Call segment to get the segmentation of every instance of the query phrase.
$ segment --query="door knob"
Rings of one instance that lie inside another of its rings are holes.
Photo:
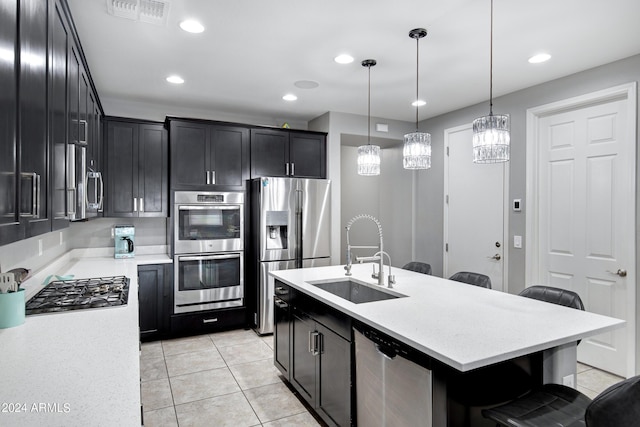
[[[490,259],[499,260],[501,259],[501,255],[499,254],[495,254],[494,256],[488,257]]]
[[[621,277],[626,277],[627,275],[627,271],[624,269],[619,269],[615,272],[613,272],[608,270],[606,271],[612,274],[615,274]]]
[[[501,247],[501,243],[497,241],[496,240],[495,245],[497,248]]]

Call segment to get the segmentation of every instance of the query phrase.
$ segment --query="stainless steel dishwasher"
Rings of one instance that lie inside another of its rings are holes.
[[[361,426],[406,426],[415,427],[420,426],[431,427],[433,414],[432,391],[432,371],[414,361],[421,363],[420,354],[404,344],[368,327],[359,326],[354,329],[356,352],[356,368],[357,424]]]

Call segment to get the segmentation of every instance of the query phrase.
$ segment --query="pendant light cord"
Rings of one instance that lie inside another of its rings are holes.
[[[418,120],[419,98],[419,42],[420,38],[416,38],[416,96],[415,100],[416,104],[416,118],[415,123],[416,133],[418,130]]]
[[[371,65],[370,65],[366,68],[368,68],[368,145],[370,145],[370,136],[371,124],[370,126],[371,118],[371,112],[370,114],[371,108],[370,109],[371,99],[371,80],[370,75],[371,69]]]
[[[491,7],[490,30],[490,115],[493,116],[493,102],[492,98],[493,86],[492,82],[493,80],[493,0],[491,0]]]

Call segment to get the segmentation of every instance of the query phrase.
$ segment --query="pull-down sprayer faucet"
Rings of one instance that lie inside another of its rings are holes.
[[[346,225],[346,231],[347,249],[345,271],[347,276],[351,276],[352,258],[351,249],[379,249],[378,253],[371,257],[356,257],[356,262],[379,262],[379,271],[377,275],[375,273],[375,267],[372,277],[378,279],[378,285],[384,286],[384,254],[389,258],[389,271],[388,286],[390,289],[395,281],[391,273],[391,263],[389,255],[383,250],[383,236],[381,224],[375,217],[367,214],[361,214],[352,218]],[[368,219],[374,222],[378,228],[379,240],[379,246],[355,246],[350,244],[349,233],[351,226],[360,219]]]

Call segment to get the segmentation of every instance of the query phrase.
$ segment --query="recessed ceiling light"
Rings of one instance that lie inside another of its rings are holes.
[[[552,56],[546,53],[542,53],[533,56],[528,59],[528,62],[533,64],[538,63],[540,63],[548,61],[551,57]]]
[[[318,87],[319,85],[320,84],[314,81],[305,80],[302,80],[294,82],[294,86],[295,86],[302,89],[313,89]]]
[[[283,96],[282,99],[286,101],[293,101],[297,100],[297,96],[293,94],[287,94]]]
[[[342,54],[334,58],[334,61],[340,64],[348,64],[354,61],[354,58],[351,56],[346,54]]]
[[[167,81],[174,84],[180,84],[184,83],[184,78],[183,80],[180,76],[174,75],[173,75],[166,78]]]
[[[204,27],[200,22],[193,20],[185,20],[179,23],[180,27],[180,28],[187,32],[194,33],[201,33],[204,31]]]
[[[412,102],[411,106],[418,107],[426,105],[426,102],[423,100],[419,100]]]

